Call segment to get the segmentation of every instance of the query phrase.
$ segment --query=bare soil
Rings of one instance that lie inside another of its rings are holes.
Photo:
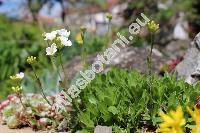
[[[50,133],[47,131],[37,131],[37,132],[32,130],[32,129],[28,127],[19,129],[9,129],[7,125],[4,125],[0,124],[0,133]]]

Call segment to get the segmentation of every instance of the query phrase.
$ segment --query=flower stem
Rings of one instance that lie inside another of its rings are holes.
[[[108,25],[108,29],[107,33],[109,36],[110,31],[111,21],[109,19]]]
[[[21,97],[22,97],[21,94],[17,94],[18,99],[19,97],[20,102],[26,112],[26,107],[23,103]]]
[[[68,86],[68,80],[67,75],[65,71],[62,59],[62,53],[60,49],[59,52],[59,58],[61,67],[64,74],[64,83],[65,81],[64,85],[67,89]],[[66,87],[66,85],[67,85],[67,86]]]
[[[81,33],[82,41],[83,39],[82,48],[81,57],[83,68],[86,67],[86,51],[84,43],[84,33]]]
[[[24,111],[24,114],[25,112],[28,120],[29,118],[29,120],[25,122],[30,126],[32,125],[29,123],[30,122],[28,121],[33,119],[28,115],[27,114],[26,110],[27,110],[25,105],[23,104],[22,99],[22,93],[18,93],[20,94],[17,94],[18,99],[19,97],[20,102],[23,107]],[[25,96],[25,98],[26,98],[26,97]]]
[[[148,82],[150,89],[149,87],[149,92],[152,97],[152,87],[153,83],[152,70],[152,58],[153,48],[154,44],[155,34],[151,32],[150,34],[151,38],[150,43],[151,47],[150,48],[150,53],[148,57],[147,58],[148,72],[148,73],[150,77],[149,82]]]
[[[53,66],[54,70],[56,70],[59,76],[61,81],[62,81],[62,78],[60,73],[56,65],[55,56],[51,56],[53,57],[50,57],[51,62]]]
[[[107,34],[105,34],[105,39],[106,37],[110,38],[110,34],[111,24],[111,20],[109,20],[108,25]],[[105,51],[109,46],[109,42],[110,44],[109,40],[104,47],[103,51],[104,50]]]
[[[37,75],[35,68],[33,65],[31,65],[36,79],[38,83],[41,90],[41,94],[42,96],[50,106],[52,105],[48,99],[47,98],[44,92],[44,90],[42,86],[42,84],[38,76]]]
[[[154,35],[155,37],[154,33],[151,33],[150,37],[151,35],[151,44],[149,45],[151,45],[149,57],[147,59],[148,67],[149,75],[153,74],[152,73],[152,55],[154,43],[154,37],[155,39]]]

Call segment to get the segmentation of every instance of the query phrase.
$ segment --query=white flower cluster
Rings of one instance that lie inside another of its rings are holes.
[[[9,79],[14,80],[22,80],[24,78],[24,74],[25,73],[21,72],[15,75],[9,77],[11,78]]]
[[[16,77],[22,79],[24,78],[24,74],[25,73],[21,72],[17,74],[16,73]]]
[[[45,38],[44,40],[48,41],[52,41],[56,39],[59,40],[62,46],[71,46],[72,44],[72,43],[69,39],[70,33],[71,32],[66,30],[66,29],[63,29],[59,30],[53,31],[49,33],[46,33],[44,34]],[[52,45],[46,48],[46,55],[53,55],[57,52],[57,48],[58,48],[56,43],[53,43]]]

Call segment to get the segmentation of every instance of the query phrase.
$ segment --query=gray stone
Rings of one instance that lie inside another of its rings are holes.
[[[191,48],[189,49],[184,57],[184,60],[180,63],[177,65],[175,70],[178,74],[178,78],[180,79],[184,79],[187,83],[191,84],[195,84],[200,81],[200,33],[198,33],[195,38],[193,42],[191,44]]]
[[[184,21],[185,14],[182,12],[179,13],[179,18],[177,19],[177,23],[174,28],[173,35],[174,39],[184,40],[188,40],[189,39],[189,35],[187,31],[188,31],[189,28],[188,23],[185,19]]]
[[[176,59],[178,56],[178,58],[182,57],[190,46],[190,41],[188,40],[174,40],[170,42],[163,51],[169,58],[170,56],[170,59]]]
[[[59,124],[58,128],[57,128],[59,132],[67,131],[68,130],[68,126],[67,121],[66,119],[62,119],[64,120]]]
[[[112,133],[112,127],[102,126],[96,126],[94,132],[95,133]]]
[[[128,46],[125,48],[121,48],[119,53],[111,60],[110,64],[106,65],[104,71],[103,70],[104,73],[110,70],[111,67],[113,66],[128,70],[133,70],[135,69],[142,73],[146,73],[148,72],[147,63],[147,56],[149,55],[150,49],[150,48],[146,46],[140,47],[136,47]],[[80,57],[76,57],[65,67],[68,74],[68,78],[71,80],[83,69],[82,66]],[[168,60],[169,59],[164,56],[155,48],[156,49],[153,49],[152,59],[153,61],[152,71],[156,73],[159,73],[161,66],[168,61]],[[97,54],[89,56],[87,61],[89,66],[91,66],[94,61],[97,61]],[[101,52],[100,55],[103,55],[103,52]]]

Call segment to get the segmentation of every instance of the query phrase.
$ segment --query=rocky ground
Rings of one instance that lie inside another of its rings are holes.
[[[184,79],[185,79],[186,82],[190,84],[195,84],[200,81],[200,33],[199,34],[198,33],[194,39],[194,40],[191,44],[191,46],[186,53],[184,57],[184,60],[180,63],[177,65],[176,70],[178,74],[178,77]]]
[[[149,53],[149,47],[143,46],[145,47],[135,47],[129,46],[131,47],[128,47],[121,49],[117,56],[114,58],[113,59],[109,65],[105,66],[104,72],[108,71],[109,69],[110,68],[114,66],[125,69],[130,70],[138,70],[142,73],[146,73],[148,69],[147,68],[147,56]],[[158,49],[154,49],[153,52],[153,71],[157,73],[158,73],[162,66],[162,65],[166,63],[169,59],[161,53]],[[82,66],[80,57],[78,57],[69,62],[69,65],[66,66],[66,70],[68,73],[69,80],[70,79],[74,79],[72,78],[76,76],[76,74],[82,70]],[[96,54],[88,57],[88,65],[91,66],[93,62],[97,61],[97,54]],[[101,53],[99,53],[99,55],[103,54],[103,52]]]

